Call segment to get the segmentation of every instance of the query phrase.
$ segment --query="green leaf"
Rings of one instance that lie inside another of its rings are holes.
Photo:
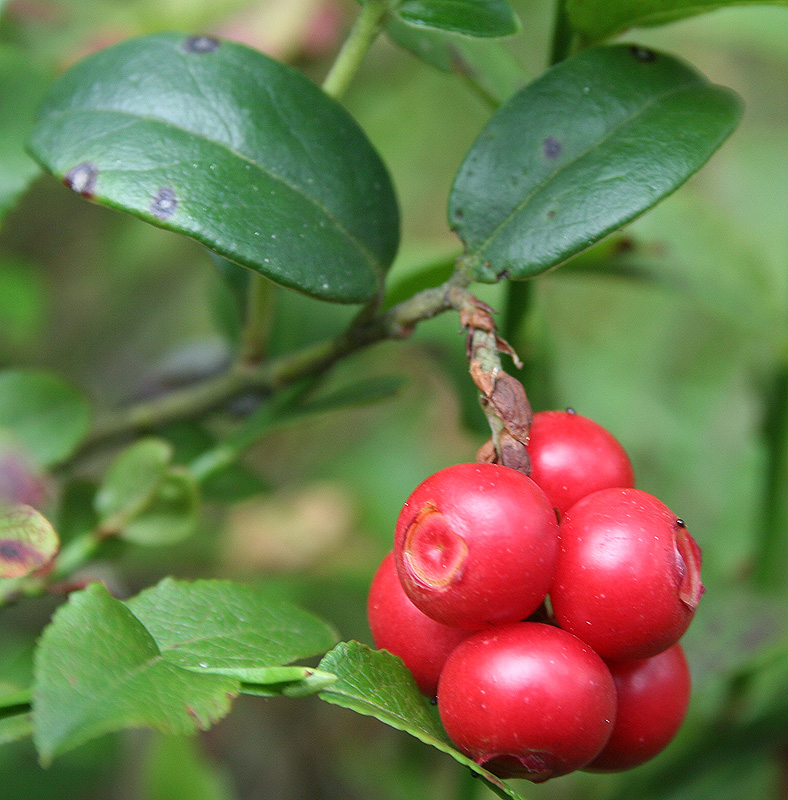
[[[426,28],[418,28],[405,24],[395,17],[386,25],[386,33],[394,42],[442,72],[455,74],[465,81],[486,100],[497,107],[526,82],[525,72],[512,54],[503,43],[493,41],[473,39]]]
[[[315,671],[300,667],[283,667],[291,662],[323,653],[337,642],[336,634],[327,624],[310,613],[286,602],[272,599],[264,591],[226,581],[206,580],[187,582],[166,578],[155,587],[147,590],[127,602],[127,606],[148,630],[166,659],[180,667],[208,674],[222,674],[238,678],[246,683],[262,683],[300,680]]]
[[[0,372],[0,430],[5,429],[25,448],[39,467],[50,467],[64,460],[74,451],[88,431],[90,420],[90,408],[82,394],[57,376],[43,371],[19,369],[9,369]]]
[[[653,206],[696,172],[731,133],[740,116],[740,101],[730,90],[713,85],[689,66],[665,54],[624,46],[591,48],[555,66],[508,101],[493,116],[469,152],[456,176],[449,203],[450,222],[466,246],[466,260],[476,279],[491,283],[505,276],[517,279],[532,277],[568,259]]]
[[[505,0],[401,0],[395,9],[395,13],[405,22],[411,25],[439,29],[474,37],[502,37],[514,34],[519,30],[519,22],[510,4]]]
[[[521,796],[499,779],[454,748],[449,741],[436,718],[428,701],[419,691],[410,673],[399,658],[383,650],[373,650],[365,645],[352,641],[341,643],[328,653],[319,664],[319,669],[336,674],[337,680],[318,695],[323,700],[378,719],[395,728],[406,732],[420,740],[448,754],[484,778],[499,796],[513,800],[522,800]]]
[[[718,0],[617,0],[613,2],[606,0],[566,0],[566,8],[572,25],[583,37],[586,42],[598,41],[622,32],[628,28],[659,25],[722,8],[745,5],[788,5],[787,0],[730,0],[726,2]]]
[[[0,578],[18,578],[26,576],[48,564],[57,554],[60,544],[57,533],[47,519],[34,508],[23,504],[9,507],[0,507]]]
[[[57,611],[42,636],[35,658],[34,718],[34,739],[43,763],[49,764],[53,757],[99,735],[124,728],[146,726],[165,733],[188,734],[208,727],[227,713],[232,699],[239,691],[239,682],[231,677],[215,674],[201,674],[182,669],[163,656],[152,637],[127,607],[110,595],[101,584],[93,584],[84,590],[72,593],[68,602]]]
[[[130,520],[121,528],[119,535],[120,539],[144,546],[160,546],[173,544],[186,538],[194,532],[199,522],[200,502],[200,494],[196,481],[186,469],[176,467],[169,470],[160,483],[151,502],[141,513]]]
[[[95,496],[94,507],[102,524],[107,526],[115,518],[124,522],[128,519],[132,519],[152,502],[164,478],[173,456],[173,450],[170,444],[164,440],[153,438],[145,438],[134,443],[121,452],[115,459],[109,468]]]
[[[85,197],[132,213],[152,223],[191,236],[223,256],[255,270],[277,282],[317,297],[338,302],[361,302],[376,296],[397,248],[399,233],[397,204],[386,168],[359,127],[346,111],[300,73],[242,45],[206,37],[158,34],[125,41],[79,62],[55,83],[38,119],[31,141],[32,154],[49,170]]]
[[[0,161],[3,165],[0,175],[0,218],[15,204],[19,196],[39,172],[39,168],[25,151],[25,145],[31,129],[34,116],[49,83],[49,78],[30,60],[30,54],[3,44],[0,48]]]

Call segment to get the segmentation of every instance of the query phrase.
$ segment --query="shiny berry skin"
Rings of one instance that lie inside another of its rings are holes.
[[[447,625],[473,630],[524,619],[540,606],[552,582],[558,554],[558,527],[553,509],[543,492],[526,475],[507,467],[484,463],[456,464],[435,473],[416,488],[403,507],[396,524],[394,548],[395,563],[404,590],[413,603],[428,616]]]
[[[615,437],[600,425],[588,418],[570,411],[544,411],[535,413],[530,431],[530,440],[527,448],[531,461],[531,477],[543,490],[560,515],[584,496],[601,489],[618,487],[627,488],[634,487],[634,473],[627,453]]]
[[[578,636],[605,659],[610,661],[648,658],[668,648],[680,638],[691,621],[703,591],[700,576],[700,550],[679,518],[658,499],[641,490],[612,488],[599,491],[585,497],[567,511],[560,525],[561,546],[555,581],[550,593],[553,612],[558,625]]]
[[[440,678],[437,697],[440,717],[448,736],[461,751],[501,777],[520,777],[539,782],[582,768],[594,759],[606,743],[612,731],[616,710],[615,686],[608,668],[599,656],[574,636],[556,627],[540,623],[520,622],[474,633],[458,646],[447,660]]]
[[[677,644],[650,659],[622,662],[612,662],[608,664],[616,686],[618,710],[612,734],[603,750],[586,769],[590,771],[621,771],[640,765],[660,753],[673,739],[684,720],[690,696],[691,682],[689,669],[681,645]]]
[[[367,611],[369,625],[376,648],[385,649],[401,658],[413,675],[420,690],[427,696],[435,696],[440,672],[448,656],[459,643],[469,635],[469,631],[447,626],[432,620],[416,608],[404,592],[397,576],[392,553],[389,553],[381,563],[373,578],[368,596]]]

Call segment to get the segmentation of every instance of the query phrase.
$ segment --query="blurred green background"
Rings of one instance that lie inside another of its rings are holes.
[[[520,784],[525,798],[738,798],[788,798],[788,477],[786,473],[788,332],[788,8],[750,7],[721,11],[664,27],[630,32],[624,39],[674,52],[743,97],[746,109],[741,127],[700,173],[616,240],[535,281],[530,312],[508,332],[528,366],[522,378],[536,408],[571,406],[611,429],[632,455],[639,487],[657,495],[683,518],[703,550],[706,594],[685,644],[695,683],[689,718],[679,739],[653,762],[622,777],[576,774],[539,786]],[[415,484],[440,467],[472,458],[486,435],[464,361],[464,341],[455,315],[424,322],[410,341],[381,344],[340,364],[329,380],[338,386],[361,375],[401,375],[407,379],[397,398],[367,408],[328,413],[267,437],[247,457],[249,485],[216,488],[198,534],[186,543],[150,553],[129,549],[90,568],[122,593],[135,592],[166,574],[223,576],[265,583],[335,623],[343,637],[370,641],[363,608],[370,576],[389,547],[398,509]],[[0,230],[0,367],[30,365],[54,369],[85,389],[99,409],[113,407],[215,371],[232,351],[235,323],[228,291],[207,254],[196,243],[86,202],[49,177],[39,177],[6,217]],[[171,740],[141,731],[105,738],[40,769],[27,741],[0,748],[0,798],[318,800],[324,798],[479,800],[494,796],[449,758],[384,725],[317,701],[241,697],[228,718],[198,740]],[[207,32],[245,41],[321,79],[358,9],[348,0],[8,0],[0,22],[0,45],[24,52],[32,72],[53,76],[83,55],[127,36],[166,29]],[[412,286],[425,262],[459,250],[446,222],[446,203],[454,172],[491,110],[457,78],[437,72],[383,38],[375,46],[344,100],[393,172],[404,220],[403,243],[389,285]],[[272,354],[338,333],[355,312],[277,289]],[[0,678],[27,670],[29,649],[56,604],[45,598],[0,611]],[[547,66],[554,3],[516,0],[523,32],[506,43],[531,78]],[[0,114],[22,113],[22,87],[4,87]],[[503,312],[507,305],[506,286],[480,287],[479,296]],[[100,453],[79,466],[85,481],[101,473],[108,456]],[[182,426],[169,433],[186,448],[195,431]]]

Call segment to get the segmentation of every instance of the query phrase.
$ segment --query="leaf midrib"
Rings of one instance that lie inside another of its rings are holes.
[[[162,126],[196,138],[223,149],[228,153],[251,165],[274,181],[279,183],[301,197],[323,213],[336,229],[352,243],[371,267],[377,280],[383,270],[383,266],[369,249],[341,223],[339,219],[320,201],[307,193],[300,187],[291,183],[265,165],[257,161],[251,156],[244,154],[225,142],[217,140],[157,117],[110,108],[81,107],[73,109],[49,110],[49,117],[77,117],[86,113],[109,114],[128,118],[135,122],[143,121]],[[143,170],[148,171],[162,168],[158,165],[150,170]]]
[[[607,131],[605,135],[576,157],[548,175],[521,201],[512,210],[473,251],[471,255],[477,259],[503,229],[544,189],[561,174],[578,163],[604,144],[620,129],[633,122],[647,110],[658,102],[684,91],[691,87],[704,85],[705,84],[696,78],[655,97],[647,103],[639,107],[637,112],[622,120]]]

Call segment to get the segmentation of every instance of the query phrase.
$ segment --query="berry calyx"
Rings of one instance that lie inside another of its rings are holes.
[[[394,554],[397,571],[405,593],[422,612],[444,624],[471,630],[525,619],[542,603],[552,582],[558,553],[558,527],[552,507],[540,488],[522,473],[504,466],[482,463],[455,464],[434,474],[415,489],[404,505],[396,524]]]
[[[468,631],[443,625],[428,617],[412,604],[402,588],[395,569],[393,554],[389,553],[382,561],[372,580],[367,601],[367,617],[374,644],[377,649],[385,649],[401,658],[412,674],[422,693],[433,698],[436,694],[439,676],[446,659],[458,644],[469,635]]]
[[[460,643],[446,661],[438,686],[438,711],[446,732],[457,748],[500,777],[521,777],[538,783],[579,769],[593,760],[605,745],[612,731],[616,712],[616,692],[610,672],[600,657],[576,637],[558,628],[540,623],[520,622],[475,633]]]
[[[700,549],[672,511],[651,494],[635,489],[605,489],[587,496],[570,508],[560,524],[561,547],[554,583],[550,593],[553,611],[558,625],[580,637],[606,660],[641,659],[656,655],[678,641],[690,623],[703,590],[700,578]]]

